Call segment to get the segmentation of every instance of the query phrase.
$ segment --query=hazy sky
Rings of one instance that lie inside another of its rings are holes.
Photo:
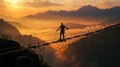
[[[85,5],[91,5],[96,6],[100,8],[109,8],[115,6],[120,6],[120,0],[0,0],[1,1],[0,4],[0,10],[1,8],[0,15],[3,16],[13,17],[15,18],[22,17],[27,15],[34,14],[41,12],[44,12],[48,10],[74,10],[79,8]]]

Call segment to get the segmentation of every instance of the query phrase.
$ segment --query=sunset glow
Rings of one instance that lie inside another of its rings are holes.
[[[92,1],[86,0],[83,1],[79,0],[58,0],[60,1],[56,0],[1,0],[1,3],[0,3],[3,7],[5,11],[6,10],[4,14],[1,10],[0,15],[4,15],[9,17],[16,18],[24,17],[25,16],[34,14],[38,13],[42,13],[49,10],[59,11],[60,10],[68,10],[66,11],[72,10],[76,10],[83,6],[88,5],[92,5],[97,7],[100,8],[105,9],[103,8],[108,8],[116,6],[120,6],[119,2],[120,2],[119,0],[114,1],[116,0],[90,0]],[[6,13],[11,13],[8,15],[6,15]],[[23,14],[18,14],[21,13]],[[0,8],[2,8],[1,6]]]
[[[16,5],[20,3],[22,1],[20,0],[5,0],[5,3],[7,3],[11,5]]]

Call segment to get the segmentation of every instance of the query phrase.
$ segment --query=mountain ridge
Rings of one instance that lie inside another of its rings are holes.
[[[89,6],[84,6],[80,8],[77,10],[68,11],[64,10],[56,11],[49,10],[43,13],[40,13],[33,15],[26,16],[25,18],[29,18],[42,19],[54,19],[65,18],[63,19],[68,18],[78,18],[78,19],[83,17],[84,18],[104,18],[102,19],[107,18],[116,17],[120,17],[120,12],[119,14],[120,10],[120,6],[113,7],[108,9],[100,9],[94,6],[88,5]]]

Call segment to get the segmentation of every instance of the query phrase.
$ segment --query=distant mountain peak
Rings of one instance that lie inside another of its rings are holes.
[[[81,8],[97,8],[97,7],[90,5],[86,5]]]
[[[58,11],[55,11],[49,10],[45,12],[45,14],[49,14],[57,12]]]
[[[98,10],[100,9],[94,6],[88,5],[86,6],[84,6],[77,10],[78,11],[82,11],[93,10]]]
[[[110,8],[111,9],[117,10],[120,9],[120,6],[117,6]]]
[[[115,8],[120,8],[120,6],[114,6],[116,7],[112,7]]]

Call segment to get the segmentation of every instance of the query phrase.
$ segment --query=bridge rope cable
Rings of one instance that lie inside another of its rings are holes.
[[[80,37],[85,36],[86,37],[87,36],[98,32],[111,27],[116,25],[109,25],[111,26],[107,26],[98,30],[92,31],[90,33],[90,31],[87,33],[75,35],[71,37],[67,37],[66,40],[71,40],[71,39]],[[30,48],[41,48],[42,45],[43,47],[51,44],[62,42],[64,42],[64,40],[56,40],[56,33],[55,31],[55,36],[53,41],[49,42],[45,42],[37,45],[38,46],[30,46]],[[40,33],[36,33],[39,34],[43,34],[44,32]],[[35,35],[37,34],[32,34]],[[45,31],[45,33],[46,33],[46,32]]]
[[[37,33],[29,34],[30,35],[37,35],[46,33],[50,33],[48,32],[39,32],[41,33]]]
[[[31,46],[31,48],[35,48],[48,45],[55,43],[64,42],[61,40],[57,40],[53,41],[40,44],[42,45],[35,46]],[[77,38],[82,36],[86,36],[92,33],[87,33],[87,34],[75,35],[76,36],[66,38],[66,40],[72,40],[70,39]]]
[[[87,36],[97,32],[96,33],[104,29],[101,29],[83,34],[80,34],[80,35],[75,35],[71,37],[67,37],[66,40],[70,40],[74,38],[82,37],[82,36]],[[41,45],[38,46],[36,46],[36,49],[37,47],[46,46],[46,45],[50,45],[50,44],[59,43],[59,42],[64,42],[64,40],[55,40],[56,41],[46,42],[46,43],[42,43]],[[110,26],[106,27],[107,28]],[[105,28],[104,28],[105,29]],[[34,47],[35,47],[35,46]]]

